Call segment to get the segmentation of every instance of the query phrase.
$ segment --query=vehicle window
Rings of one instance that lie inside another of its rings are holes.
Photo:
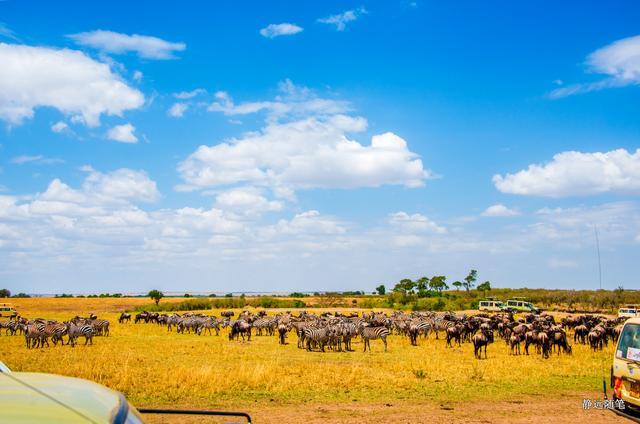
[[[616,357],[624,359],[631,359],[640,361],[640,324],[627,324],[624,328],[622,334],[620,335],[620,339],[616,353]]]

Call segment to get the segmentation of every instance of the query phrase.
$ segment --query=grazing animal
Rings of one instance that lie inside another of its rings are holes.
[[[131,318],[131,314],[129,313],[122,312],[119,318],[119,323],[121,323],[130,322]]]
[[[494,339],[492,331],[482,330],[474,335],[472,338],[472,341],[474,345],[474,355],[477,359],[481,359],[482,353],[482,349],[484,346],[485,360],[487,357],[487,346],[489,343],[493,343]]]
[[[387,352],[387,336],[391,333],[387,328],[383,326],[369,327],[365,326],[361,326],[359,334],[363,340],[364,346],[364,352],[366,352],[368,346],[370,353],[371,351],[370,340],[381,339],[384,345],[384,351]]]

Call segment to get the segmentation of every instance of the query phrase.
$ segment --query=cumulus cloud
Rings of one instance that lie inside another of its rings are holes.
[[[425,233],[444,234],[447,232],[446,228],[439,225],[425,216],[417,213],[411,215],[401,211],[389,215],[389,223],[393,226],[402,230],[403,231],[411,233]]]
[[[119,125],[112,127],[107,133],[107,138],[111,140],[119,142],[124,143],[134,144],[138,142],[138,138],[134,135],[135,128],[132,124],[128,123],[127,124]]]
[[[186,44],[181,42],[169,42],[156,37],[135,34],[130,35],[104,30],[91,31],[68,35],[68,37],[78,44],[82,46],[94,48],[106,53],[115,54],[124,54],[132,52],[145,59],[159,59],[161,60],[174,58],[174,53],[186,50]]]
[[[133,72],[133,79],[136,81],[141,81],[143,77],[143,73],[141,71],[137,70]]]
[[[211,187],[239,183],[247,183],[272,187],[289,187],[293,189],[375,187],[388,184],[421,187],[430,175],[416,154],[410,151],[405,140],[390,132],[373,136],[369,145],[364,145],[347,137],[347,133],[365,130],[366,122],[361,118],[355,118],[343,115],[336,115],[325,119],[311,118],[285,123],[272,123],[259,132],[247,134],[243,137],[212,146],[201,146],[177,167],[181,176],[190,187]]]
[[[496,204],[488,207],[482,214],[482,216],[491,217],[510,217],[519,215],[518,211],[514,209],[511,209],[502,204]]]
[[[589,83],[571,84],[552,91],[549,95],[552,98],[559,98],[577,94],[600,90],[607,88],[628,86],[640,84],[640,35],[616,41],[591,53],[586,60],[586,65],[589,72],[606,76],[604,79]]]
[[[188,104],[180,102],[177,102],[172,105],[168,111],[168,115],[175,118],[179,118],[183,117],[184,113],[185,113],[189,106]]]
[[[334,218],[330,217],[322,216],[318,210],[311,210],[296,215],[290,220],[280,220],[275,228],[280,232],[286,234],[343,234],[347,231],[344,225]]]
[[[329,16],[324,18],[318,19],[318,22],[326,24],[334,25],[337,31],[342,31],[346,28],[346,24],[353,21],[357,20],[360,16],[367,13],[366,9],[363,7],[353,10],[349,10],[339,14]]]
[[[0,43],[0,119],[17,126],[28,118],[32,118],[36,107],[52,107],[67,115],[71,115],[75,120],[90,126],[98,126],[101,114],[121,116],[127,110],[140,108],[144,102],[144,97],[141,92],[130,87],[104,63],[97,62],[81,52],[68,49],[57,49]]]
[[[573,151],[556,154],[550,162],[543,164],[532,164],[526,170],[522,170],[514,174],[494,175],[493,182],[498,190],[505,193],[538,196],[559,197],[592,195],[610,192],[627,193],[640,193],[640,149],[631,153],[623,149],[619,149],[607,152],[584,153]]]
[[[292,35],[296,34],[303,31],[303,28],[294,24],[288,23],[282,23],[280,24],[271,24],[266,27],[261,29],[260,32],[261,35],[267,38],[274,38],[279,36]]]
[[[263,196],[260,190],[253,187],[246,187],[229,190],[219,193],[216,197],[216,207],[225,210],[229,210],[247,214],[260,214],[266,212],[280,211],[283,207],[283,203],[279,201],[269,200]]]

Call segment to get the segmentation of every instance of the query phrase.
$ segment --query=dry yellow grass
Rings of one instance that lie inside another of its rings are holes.
[[[265,406],[276,404],[331,403],[411,402],[508,401],[538,397],[551,398],[580,393],[592,394],[601,389],[602,375],[608,373],[613,346],[593,354],[585,345],[574,346],[574,355],[553,355],[545,361],[539,355],[511,356],[506,345],[500,340],[488,347],[488,360],[474,360],[472,344],[463,344],[462,348],[446,348],[444,340],[419,339],[419,347],[411,346],[406,338],[392,335],[389,340],[389,351],[384,354],[381,342],[372,341],[373,353],[363,353],[361,342],[354,342],[355,352],[307,352],[296,347],[296,336],[290,332],[288,345],[280,347],[275,336],[253,337],[251,342],[229,341],[225,330],[218,336],[179,335],[154,324],[117,324],[118,310],[149,302],[145,299],[18,299],[14,302],[24,316],[66,319],[77,314],[95,312],[112,322],[111,337],[94,337],[94,346],[58,347],[26,350],[23,337],[0,335],[1,360],[15,371],[49,372],[90,379],[121,391],[137,406],[214,407],[228,408],[233,405]]]

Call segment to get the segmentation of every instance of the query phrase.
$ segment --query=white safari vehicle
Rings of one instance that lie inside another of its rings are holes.
[[[505,306],[502,301],[491,298],[486,299],[479,302],[479,310],[482,311],[499,312],[504,310]]]
[[[639,317],[640,315],[640,310],[639,305],[626,305],[622,307],[621,307],[618,312],[618,317],[625,317],[630,318]]]

